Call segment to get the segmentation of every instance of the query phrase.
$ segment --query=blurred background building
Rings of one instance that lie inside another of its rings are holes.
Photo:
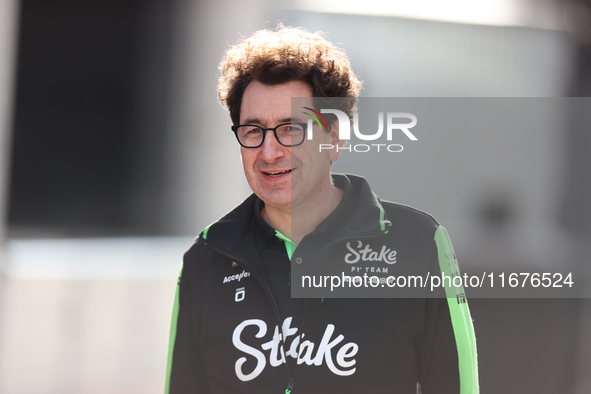
[[[238,1],[157,0],[77,1],[7,0],[0,2],[0,393],[159,393],[163,390],[169,322],[179,262],[194,236],[249,195],[229,117],[216,100],[217,64],[227,46],[261,28],[274,28],[278,22],[326,32],[329,40],[346,49],[365,88],[362,97],[588,97],[591,93],[591,1],[581,0],[430,0],[402,1],[270,0]],[[441,156],[418,157],[419,169],[394,169],[392,186],[376,186],[381,197],[419,207],[435,215],[447,227],[464,271],[515,264],[584,271],[590,262],[591,141],[589,105],[561,113],[559,127],[523,131],[514,150],[503,150],[502,138],[513,138],[504,131],[470,140],[456,134],[441,144]],[[478,340],[482,393],[581,394],[591,392],[591,310],[586,299],[510,300],[472,299],[470,303]],[[439,166],[448,172],[447,191],[436,197],[428,188],[429,169]],[[346,159],[335,164],[335,171],[350,171]],[[474,157],[471,144],[480,145],[480,157]]]

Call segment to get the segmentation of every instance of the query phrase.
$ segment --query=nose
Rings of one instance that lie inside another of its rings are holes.
[[[261,154],[261,158],[265,161],[269,163],[273,162],[285,156],[285,151],[290,148],[284,146],[279,143],[273,131],[274,130],[266,130],[265,132],[266,134],[263,142]]]

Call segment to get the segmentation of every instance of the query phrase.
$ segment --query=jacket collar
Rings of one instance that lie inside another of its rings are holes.
[[[391,226],[379,199],[371,190],[365,178],[355,175],[332,174],[335,185],[345,191],[343,199],[337,208],[319,225],[315,231],[321,232],[334,242],[339,239],[364,237],[387,231]],[[223,253],[243,261],[252,260],[253,253],[258,252],[253,229],[255,214],[255,207],[261,206],[257,196],[252,193],[245,201],[218,221],[207,228],[201,233],[201,238]]]
[[[333,241],[345,238],[353,238],[369,236],[381,232],[387,231],[391,224],[387,217],[380,201],[376,195],[372,192],[366,179],[360,176],[354,175],[333,174],[334,184],[345,191],[341,204],[317,227],[316,231],[321,232]]]

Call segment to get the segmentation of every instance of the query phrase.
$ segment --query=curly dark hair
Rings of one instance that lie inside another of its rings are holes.
[[[352,100],[337,100],[341,110],[350,115],[362,86],[351,68],[347,55],[341,50],[325,39],[322,32],[312,33],[302,28],[286,27],[280,23],[275,30],[259,30],[249,37],[241,40],[226,51],[219,65],[220,75],[217,89],[219,101],[229,110],[233,124],[239,124],[240,110],[243,94],[249,83],[255,80],[268,85],[277,85],[297,80],[306,82],[311,86],[313,97],[348,97]]]

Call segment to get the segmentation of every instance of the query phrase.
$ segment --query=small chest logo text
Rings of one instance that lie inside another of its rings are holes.
[[[223,283],[227,283],[233,281],[238,281],[242,280],[242,279],[250,276],[251,275],[250,272],[244,270],[239,274],[237,274],[224,277]]]
[[[360,261],[372,261],[370,262],[382,261],[388,264],[394,264],[397,262],[396,258],[397,252],[388,248],[384,245],[382,245],[381,250],[377,251],[372,249],[368,243],[363,249],[363,242],[359,240],[357,243],[357,249],[351,245],[351,242],[347,242],[346,246],[350,253],[345,254],[345,262],[349,264],[354,264]]]

